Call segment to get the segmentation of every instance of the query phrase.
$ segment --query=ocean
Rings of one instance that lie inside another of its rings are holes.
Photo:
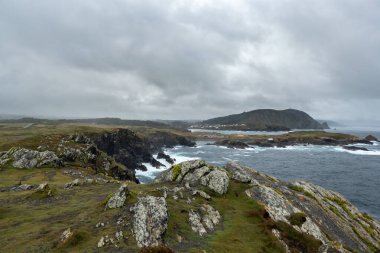
[[[229,161],[235,161],[241,164],[286,181],[303,180],[311,182],[331,190],[336,191],[342,194],[362,211],[380,219],[380,142],[374,142],[373,145],[354,145],[365,147],[371,151],[352,151],[346,150],[340,147],[308,145],[290,146],[285,148],[264,148],[255,146],[245,149],[230,149],[225,147],[210,145],[206,142],[197,142],[197,147],[183,147],[179,146],[172,149],[165,150],[171,157],[176,159],[176,163],[193,159],[203,159],[212,165],[223,166]],[[166,166],[159,169],[154,168],[148,164],[145,164],[149,170],[145,172],[139,171],[136,174],[140,181],[144,183],[149,182],[160,172],[170,166],[165,161],[159,160]],[[349,133],[362,137],[371,134],[380,139],[380,132],[375,130],[345,129],[332,130],[333,131]]]

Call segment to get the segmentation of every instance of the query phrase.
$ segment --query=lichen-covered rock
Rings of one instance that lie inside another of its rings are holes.
[[[133,233],[136,240],[138,246],[141,247],[156,246],[163,243],[163,236],[167,229],[168,224],[168,212],[166,203],[165,198],[161,197],[146,196],[146,197],[139,198],[138,202],[130,209],[133,213]]]
[[[62,162],[53,151],[39,151],[22,148],[12,148],[4,155],[2,160],[8,162],[9,160],[13,160],[12,167],[21,168],[32,168],[46,166],[61,166]]]
[[[214,169],[216,170],[213,170],[205,176],[201,178],[201,184],[205,186],[219,194],[224,194],[228,191],[229,183],[229,178],[226,172],[218,169]]]
[[[234,162],[230,162],[226,164],[225,169],[232,174],[232,179],[238,181],[238,182],[247,183],[251,182],[252,178],[250,174],[238,164]]]
[[[129,194],[129,190],[126,184],[122,184],[116,193],[114,193],[110,199],[108,201],[106,205],[106,208],[110,209],[122,207],[124,204]]]
[[[206,174],[210,172],[210,168],[206,167],[208,166],[203,166],[201,167],[196,169],[191,173],[187,173],[182,179],[182,181],[187,182],[188,182],[190,186],[194,186],[197,185],[198,181]]]
[[[79,179],[75,179],[71,182],[69,182],[64,185],[64,188],[67,189],[73,188],[73,187],[81,185],[80,184],[80,183]]]
[[[202,197],[206,199],[207,200],[211,199],[211,196],[206,193],[206,192],[198,190],[194,190],[192,193],[192,195],[197,195],[197,194]]]
[[[214,230],[216,225],[219,224],[220,220],[221,220],[221,216],[219,212],[211,206],[207,204],[203,204],[199,209],[200,210],[190,210],[189,213],[189,219],[190,225],[193,231],[197,233],[201,236],[205,234]]]
[[[201,236],[202,236],[207,233],[207,232],[201,221],[201,217],[198,213],[193,210],[190,210],[189,213],[189,219],[190,225],[193,231],[197,233]]]
[[[246,193],[249,197],[254,199],[260,202],[265,205],[267,211],[272,219],[276,221],[283,221],[290,224],[287,217],[296,212],[300,212],[300,210],[296,208],[282,195],[277,192],[272,188],[259,184],[247,190],[246,189]]]
[[[71,230],[71,228],[66,229],[61,235],[60,240],[60,241],[62,244],[66,243],[74,234]]]
[[[220,194],[224,194],[227,192],[229,184],[229,178],[227,174],[223,169],[208,165],[205,161],[201,160],[191,160],[193,161],[188,161],[172,166],[170,169],[163,172],[155,179],[155,182],[161,182],[174,181],[186,185],[187,190],[198,185],[203,185]]]
[[[207,204],[204,204],[201,206],[201,210],[203,214],[202,221],[205,226],[209,231],[213,231],[216,225],[220,222],[221,218],[221,216],[219,212],[211,206]]]

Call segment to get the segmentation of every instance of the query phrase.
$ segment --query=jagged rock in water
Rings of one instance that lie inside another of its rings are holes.
[[[355,146],[342,146],[344,149],[352,151],[369,151],[367,148]]]
[[[369,135],[365,137],[365,140],[370,141],[378,141],[378,140],[375,136],[371,135]]]
[[[170,164],[174,164],[175,160],[173,159],[168,155],[163,152],[159,152],[157,156],[157,159],[164,159]]]
[[[244,149],[249,147],[249,145],[244,142],[240,141],[232,140],[221,140],[223,141],[218,141],[214,143],[214,145],[223,146],[230,148],[237,149]]]
[[[252,178],[249,173],[245,170],[238,164],[234,162],[228,162],[225,167],[226,170],[232,174],[232,179],[236,181],[244,183],[248,183],[251,182]]]
[[[126,184],[122,184],[116,193],[114,193],[110,199],[108,201],[106,205],[106,208],[110,209],[122,207],[124,204],[129,194],[129,190]]]
[[[165,198],[161,197],[146,196],[146,197],[139,198],[138,202],[130,209],[133,213],[133,232],[138,246],[141,247],[156,246],[163,243],[163,236],[167,229],[168,223],[168,212],[166,203]]]
[[[6,154],[2,156],[2,161],[8,162],[9,160],[13,160],[12,167],[21,168],[32,168],[46,166],[52,166],[56,167],[62,165],[62,161],[58,158],[54,152],[50,151],[43,151],[43,152],[22,148],[11,148]]]

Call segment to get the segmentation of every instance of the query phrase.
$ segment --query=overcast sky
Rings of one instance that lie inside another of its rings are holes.
[[[202,119],[261,108],[287,109],[294,108],[306,111],[314,117],[322,119],[355,119],[362,120],[379,119],[380,101],[380,0],[360,0],[180,0],[176,1],[152,0],[66,0],[62,1],[42,0],[0,0],[0,113],[42,116],[71,117],[117,117],[133,119]]]

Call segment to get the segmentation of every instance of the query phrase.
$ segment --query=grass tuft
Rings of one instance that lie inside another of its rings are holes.
[[[299,213],[294,213],[292,214],[288,217],[287,218],[293,226],[294,225],[301,227],[304,222],[306,222],[306,215],[304,213],[298,212]]]

